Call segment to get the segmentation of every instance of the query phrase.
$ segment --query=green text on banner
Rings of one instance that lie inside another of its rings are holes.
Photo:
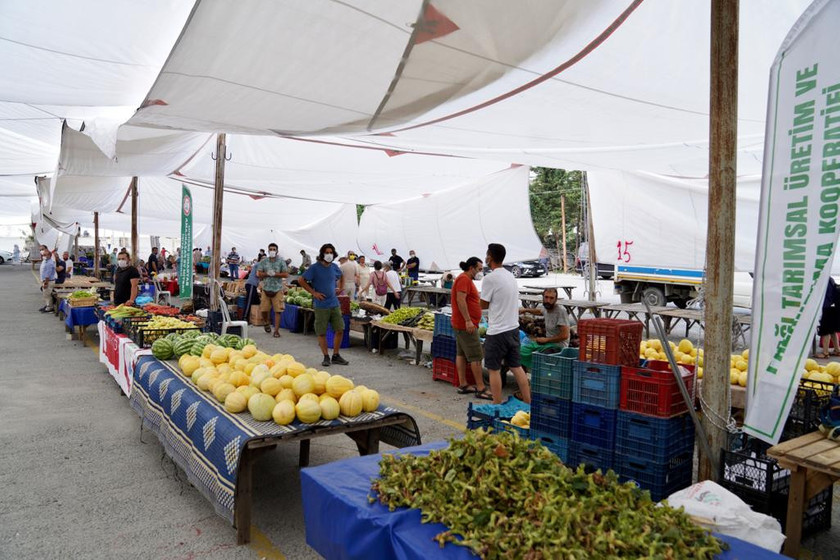
[[[191,192],[186,186],[182,184],[181,223],[181,256],[178,276],[179,278],[179,297],[183,299],[188,299],[192,297],[193,272],[193,254],[192,256],[193,242],[192,222],[193,210]]]

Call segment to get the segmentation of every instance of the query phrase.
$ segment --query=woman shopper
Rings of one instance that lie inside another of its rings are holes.
[[[374,295],[372,299],[373,303],[384,307],[388,290],[388,285],[386,276],[384,271],[382,270],[383,266],[381,261],[378,260],[374,262],[374,271],[370,273],[370,277],[368,281],[364,286],[362,292],[366,294],[371,286],[374,288]]]
[[[836,355],[840,354],[840,348],[838,345],[838,330],[840,330],[840,298],[838,298],[836,283],[832,277],[829,277],[822,308],[822,313],[818,327],[818,334],[820,337],[820,344],[822,351],[817,353],[815,357],[819,359],[823,359],[827,358],[831,355]],[[833,342],[833,351],[829,350]]]

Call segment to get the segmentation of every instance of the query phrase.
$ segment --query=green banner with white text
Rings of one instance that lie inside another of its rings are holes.
[[[193,207],[191,193],[187,187],[182,184],[181,212],[181,254],[178,274],[179,282],[179,297],[183,299],[190,299],[192,296],[193,272],[193,236],[192,225]]]

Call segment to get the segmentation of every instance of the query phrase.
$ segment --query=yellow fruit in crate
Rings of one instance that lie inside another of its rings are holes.
[[[228,412],[235,413],[243,412],[247,407],[248,398],[242,393],[234,391],[227,395],[224,401],[225,408]]]
[[[746,387],[747,383],[748,375],[746,371],[740,371],[739,375],[738,384],[742,387]]]
[[[200,364],[198,358],[192,356],[184,361],[182,368],[183,373],[187,376],[191,376],[194,371],[200,367]]]
[[[326,392],[334,398],[339,399],[345,393],[352,390],[354,386],[352,381],[340,375],[332,375],[326,382]]]
[[[287,425],[293,422],[296,414],[295,405],[292,401],[284,400],[283,401],[277,402],[272,411],[272,416],[275,422],[280,425]]]
[[[321,415],[324,420],[333,420],[339,416],[340,412],[340,406],[337,400],[325,393],[320,400],[319,405],[321,409]]]
[[[283,388],[279,381],[271,376],[267,377],[261,382],[260,387],[261,392],[270,395],[273,399]]]
[[[314,393],[315,383],[313,376],[307,373],[303,373],[293,379],[292,388],[295,393],[299,397],[307,393]]]
[[[235,386],[238,387],[249,385],[251,380],[250,377],[242,372],[235,371],[230,373],[228,381]]]
[[[315,386],[314,391],[317,395],[321,395],[325,393],[326,389],[326,381],[330,378],[330,374],[324,371],[318,371],[312,376],[315,382]]]
[[[218,349],[211,352],[209,357],[211,361],[215,364],[222,364],[227,362],[228,356],[226,349]]]
[[[704,358],[702,354],[701,354],[697,357],[696,362],[696,364],[700,367],[702,367],[704,364]]]
[[[218,401],[224,403],[227,396],[235,391],[236,387],[229,383],[222,382],[222,383],[217,384],[213,391],[213,395],[215,396]]]
[[[739,377],[741,372],[739,370],[732,368],[734,369],[730,369],[730,384],[734,385],[738,384]]]
[[[691,341],[687,339],[681,339],[678,345],[678,349],[682,352],[688,354],[694,349],[693,345]]]
[[[662,345],[660,340],[658,339],[653,339],[648,341],[648,347],[649,347],[653,349],[657,352],[661,351],[662,349]]]
[[[297,402],[297,397],[292,389],[288,388],[284,388],[276,395],[275,399],[278,403],[282,400],[290,400],[293,404]]]
[[[810,359],[807,359],[805,365],[805,369],[809,371],[818,370],[819,366],[819,364],[813,359],[808,358]]]
[[[313,393],[306,393],[299,397],[298,402],[305,399],[314,400],[312,401],[318,402],[320,401],[319,396]]]
[[[645,352],[645,358],[648,359],[656,359],[657,357],[657,352],[655,349],[651,348],[647,348]]]
[[[836,378],[840,374],[840,363],[836,362],[829,362],[825,367],[825,372],[830,374]]]
[[[664,352],[660,352],[657,356],[656,359],[659,361],[665,361],[667,360],[667,356]]]
[[[306,367],[302,363],[294,361],[290,363],[287,367],[287,373],[293,377],[296,377],[305,373]]]
[[[698,367],[696,371],[697,377],[698,379],[702,379],[703,377],[703,369],[702,367]]]
[[[257,387],[247,385],[236,388],[236,391],[246,396],[246,400],[251,398],[250,397],[261,392],[259,390]]]
[[[276,403],[273,397],[264,393],[259,393],[250,397],[248,401],[248,410],[256,421],[269,421],[272,417],[272,413],[275,407]]]
[[[685,357],[687,355],[678,350],[674,352],[674,357],[677,362],[681,362]]]
[[[812,372],[808,379],[811,381],[815,381],[827,383],[834,383],[834,378],[831,374],[823,372]]]
[[[255,345],[250,344],[243,347],[241,351],[244,358],[248,359],[252,357],[257,354],[257,349]]]
[[[358,416],[361,412],[363,407],[363,400],[361,395],[354,391],[351,390],[344,393],[339,400],[340,410],[342,415],[350,417]]]
[[[697,350],[696,348],[692,348],[692,349],[690,352],[690,356],[694,358],[696,358],[698,354]]]
[[[313,423],[318,421],[321,417],[321,408],[319,403],[310,399],[304,399],[306,400],[299,401],[295,406],[297,417],[302,423]]]
[[[687,365],[694,365],[695,363],[695,358],[689,355],[688,356],[684,356],[684,360],[683,363]]]
[[[371,412],[376,411],[378,407],[380,402],[380,397],[378,392],[370,389],[365,389],[361,394],[362,398],[363,410],[366,412]]]
[[[740,359],[735,362],[735,368],[739,370],[740,371],[746,371],[748,368],[748,362],[742,359]]]

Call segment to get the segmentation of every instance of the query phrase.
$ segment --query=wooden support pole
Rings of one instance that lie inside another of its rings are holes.
[[[588,297],[589,301],[596,301],[598,271],[597,270],[597,254],[595,249],[594,228],[592,216],[592,211],[587,178],[587,174],[584,170],[582,173],[582,182],[584,187],[586,210],[586,220],[588,248]]]
[[[133,177],[130,185],[131,197],[131,243],[132,263],[135,267],[138,263],[139,259],[138,255],[139,251],[138,225],[137,221],[138,201],[138,177]]]
[[[216,168],[214,192],[214,211],[211,260],[210,267],[208,274],[211,284],[211,294],[210,309],[214,311],[219,310],[219,290],[215,288],[214,281],[219,275],[221,260],[221,242],[223,207],[223,196],[226,149],[226,133],[218,133],[217,138],[216,161]]]
[[[726,445],[726,432],[721,426],[730,415],[729,374],[732,320],[736,194],[739,0],[712,0],[711,12],[710,151],[707,243],[706,250],[707,266],[705,282],[705,334],[704,377],[702,387],[703,399],[708,406],[703,415],[703,425],[713,457],[702,457],[699,466],[699,480],[717,480],[718,473],[714,467],[719,463],[721,448]]]
[[[99,217],[98,212],[94,212],[94,277],[100,280],[100,249],[99,226]]]
[[[565,195],[561,195],[561,223],[562,245],[562,252],[561,256],[562,262],[563,273],[567,273],[567,261],[566,257],[567,251],[566,225],[565,202]]]

